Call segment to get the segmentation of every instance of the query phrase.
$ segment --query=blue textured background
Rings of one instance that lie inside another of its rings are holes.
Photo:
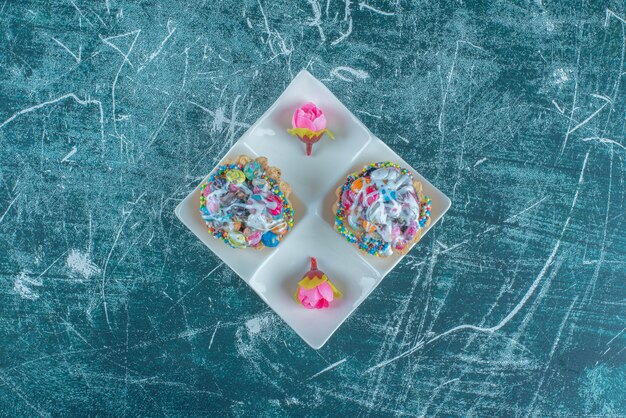
[[[364,0],[149,2],[110,0],[0,0],[0,410],[6,416],[127,415],[423,415],[557,416],[626,414],[626,229],[625,213],[626,99],[626,5],[620,1],[449,2]],[[302,67],[321,79],[372,130],[453,200],[452,209],[318,353],[312,350],[174,217],[173,209],[210,169],[238,136],[263,113]]]

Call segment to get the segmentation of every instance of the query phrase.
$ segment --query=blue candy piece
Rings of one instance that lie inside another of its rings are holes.
[[[261,239],[264,245],[268,247],[276,247],[279,243],[278,235],[270,231],[267,231],[262,235]]]
[[[245,175],[248,180],[252,180],[257,177],[259,177],[261,172],[261,168],[259,163],[255,161],[251,161],[244,166],[243,171]]]

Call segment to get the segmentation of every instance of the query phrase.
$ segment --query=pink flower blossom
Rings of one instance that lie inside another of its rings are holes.
[[[317,263],[315,258],[311,257],[311,269],[307,272],[299,283],[299,287],[295,295],[296,299],[301,305],[307,309],[319,309],[328,308],[335,298],[341,297],[341,294],[334,286],[323,272],[317,269]]]
[[[298,137],[306,146],[306,155],[310,157],[312,150],[312,146],[321,139],[326,132],[332,140],[335,136],[326,128],[327,122],[322,110],[313,103],[309,102],[296,109],[292,117],[292,128],[288,129],[287,132]]]
[[[314,132],[320,131],[326,129],[327,122],[322,110],[313,103],[311,102],[307,102],[295,111],[292,118],[292,124],[293,128],[304,128]]]
[[[303,306],[308,309],[321,309],[329,307],[334,298],[333,290],[327,282],[325,282],[312,289],[307,289],[301,286],[298,291],[298,299]]]

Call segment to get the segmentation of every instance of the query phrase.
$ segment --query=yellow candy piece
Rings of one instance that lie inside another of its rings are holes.
[[[228,240],[231,245],[236,248],[244,248],[246,245],[246,239],[244,235],[238,232],[234,231],[228,234]]]
[[[241,170],[235,169],[233,169],[226,172],[225,176],[228,181],[232,183],[239,184],[243,183],[246,179],[245,175]]]

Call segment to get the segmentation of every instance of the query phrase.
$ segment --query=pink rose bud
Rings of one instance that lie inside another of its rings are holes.
[[[324,133],[328,133],[332,140],[334,137],[327,127],[327,122],[322,110],[313,103],[309,102],[296,109],[292,117],[292,128],[287,130],[291,134],[297,136],[300,140],[306,144],[306,151],[307,155],[311,155],[312,145],[321,139]]]
[[[322,110],[316,107],[314,103],[309,102],[297,109],[294,113],[292,119],[292,128],[304,128],[309,130],[315,132],[325,129],[327,122]]]
[[[317,262],[315,258],[311,257],[311,268],[304,276],[302,280],[298,283],[299,287],[295,295],[296,300],[307,309],[319,309],[328,308],[334,299],[341,297],[341,294],[334,286],[323,272],[317,269]]]

